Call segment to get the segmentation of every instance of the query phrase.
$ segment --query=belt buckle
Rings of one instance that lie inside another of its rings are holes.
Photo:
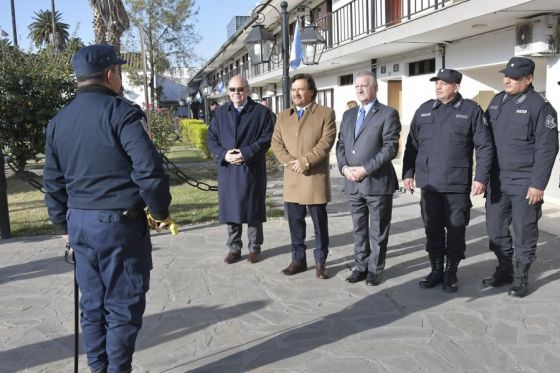
[[[122,210],[121,215],[124,217],[130,220],[134,220],[139,216],[140,212],[138,209],[127,209],[123,211]]]

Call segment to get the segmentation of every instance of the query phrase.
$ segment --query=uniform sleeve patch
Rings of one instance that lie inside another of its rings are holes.
[[[553,129],[557,127],[556,118],[552,115],[547,115],[545,122],[545,126],[550,129]]]

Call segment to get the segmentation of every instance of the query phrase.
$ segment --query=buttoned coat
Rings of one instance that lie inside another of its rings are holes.
[[[265,204],[266,186],[266,153],[269,148],[273,129],[273,124],[271,111],[262,105],[256,103],[249,98],[243,109],[238,113],[231,102],[221,106],[216,111],[215,116],[209,128],[207,140],[209,149],[217,164],[219,205],[219,217],[221,223],[243,223],[254,224],[266,221],[266,208]],[[240,165],[230,164],[224,160],[227,150],[238,148],[246,161]]]
[[[397,155],[401,125],[397,110],[380,103],[377,99],[366,115],[359,133],[355,137],[355,129],[359,107],[348,110],[344,113],[339,134],[336,151],[338,166],[341,173],[344,166],[363,166],[368,174],[361,182],[353,182],[346,179],[345,191],[349,194],[359,193],[366,195],[382,195],[393,194],[398,187],[398,180],[393,166],[391,162]]]
[[[335,114],[333,110],[312,102],[306,109],[299,122],[295,106],[281,112],[278,116],[272,140],[272,149],[275,155],[284,167],[284,177],[283,196],[284,202],[290,202],[305,205],[323,204],[328,203],[331,199],[329,154],[334,144],[336,136],[336,129]],[[300,174],[292,171],[289,162],[297,159],[304,170],[304,174]]]
[[[438,100],[428,100],[419,107],[413,118],[403,157],[403,179],[414,177],[419,188],[441,193],[467,193],[471,191],[473,168],[473,151],[476,150],[476,172],[473,180],[486,184],[488,180],[493,156],[493,146],[491,134],[479,104],[458,94],[449,104],[443,104]]]

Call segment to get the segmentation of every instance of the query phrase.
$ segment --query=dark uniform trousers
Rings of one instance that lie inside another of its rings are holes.
[[[67,215],[68,230],[71,246],[74,250],[76,263],[76,277],[80,290],[81,324],[88,362],[92,371],[107,369],[110,373],[130,370],[136,337],[142,325],[142,317],[146,304],[146,293],[149,287],[150,271],[152,267],[151,252],[152,248],[145,214],[141,213],[134,219],[122,215],[118,210],[91,210],[69,209]]]
[[[292,261],[301,262],[306,260],[306,256],[305,252],[306,248],[305,242],[306,236],[306,224],[305,219],[308,209],[313,222],[315,238],[315,244],[314,257],[317,264],[324,264],[327,258],[329,245],[328,222],[326,204],[308,205],[301,205],[297,203],[285,202],[285,208],[287,213],[292,245]]]
[[[256,252],[260,253],[262,244],[264,239],[263,232],[263,227],[262,222],[260,223],[252,224],[248,225],[247,234],[248,232],[248,248],[249,252]],[[242,239],[242,224],[236,223],[228,223],[228,236],[226,244],[230,251],[235,252],[240,251],[243,246]]]
[[[513,254],[513,247],[516,248],[515,254],[517,259],[524,263],[532,263],[536,258],[536,251],[539,233],[538,228],[538,221],[542,214],[542,202],[533,205],[529,205],[524,195],[510,195],[500,192],[490,191],[486,201],[486,223],[490,241],[489,244],[490,249],[495,253],[497,257],[511,257]],[[512,242],[512,237],[509,230],[510,223],[512,225],[515,238],[515,243]]]
[[[393,195],[364,195],[358,192],[354,194],[349,194],[349,208],[352,216],[353,226],[354,249],[355,255],[356,270],[362,272],[380,273],[384,270],[387,247],[389,235],[392,211]]]
[[[464,259],[466,247],[465,238],[465,232],[470,220],[470,211],[472,204],[468,193],[449,193],[435,192],[423,189],[421,191],[421,211],[424,224],[427,241],[426,249],[428,253],[436,255],[444,255],[456,259]]]

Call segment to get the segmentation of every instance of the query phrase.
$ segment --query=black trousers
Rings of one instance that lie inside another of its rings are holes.
[[[384,269],[392,213],[393,195],[382,195],[372,196],[356,193],[349,196],[349,207],[352,215],[355,259],[356,264],[355,269],[361,272],[381,273]]]
[[[507,256],[511,257],[515,247],[515,255],[518,260],[525,263],[532,263],[536,258],[536,251],[539,233],[538,228],[538,221],[542,215],[542,202],[535,205],[529,205],[524,195],[507,195],[500,192],[487,196],[486,203],[486,221],[487,229],[490,240],[489,245],[491,250],[498,256]],[[515,237],[514,243],[509,229],[509,225],[512,225]]]
[[[306,225],[305,218],[308,209],[313,222],[315,237],[315,244],[314,257],[317,264],[324,264],[327,258],[329,242],[328,225],[328,221],[326,208],[326,204],[310,205],[302,205],[295,203],[285,202],[285,207],[287,214],[290,231],[292,247],[292,261],[301,262],[306,260],[306,247],[305,243],[306,235]]]
[[[470,220],[470,210],[472,206],[469,193],[443,193],[430,191],[422,189],[421,194],[421,211],[424,224],[427,242],[426,247],[428,253],[436,255],[444,254],[449,257],[457,259],[464,259],[466,250],[465,233]]]

